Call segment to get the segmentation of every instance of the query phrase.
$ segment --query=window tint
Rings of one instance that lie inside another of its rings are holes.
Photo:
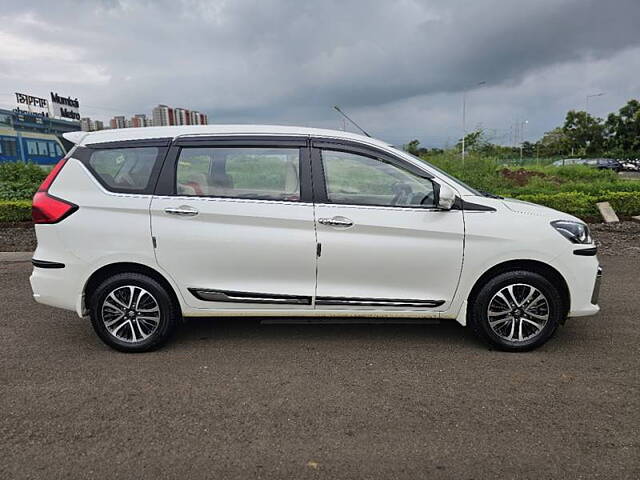
[[[141,192],[148,188],[152,172],[158,157],[159,149],[155,147],[140,147],[136,148],[94,150],[89,159],[89,165],[98,178],[110,189],[122,192]]]
[[[177,194],[182,195],[205,196],[276,200],[300,201],[299,162],[299,150],[295,148],[186,148],[182,149],[179,157],[176,174],[177,184]]]
[[[333,203],[361,205],[434,207],[433,191],[433,184],[430,180],[418,177],[411,173],[382,160],[355,154],[328,150],[322,150],[322,159],[326,183],[328,200]]]

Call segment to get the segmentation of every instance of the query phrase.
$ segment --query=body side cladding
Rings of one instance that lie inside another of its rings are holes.
[[[595,245],[594,247],[582,249],[577,249],[573,251],[574,256],[575,255],[582,256],[595,256],[597,253],[597,248]]]
[[[59,269],[65,268],[65,264],[58,262],[40,260],[33,258],[32,261],[33,266],[38,268]]]

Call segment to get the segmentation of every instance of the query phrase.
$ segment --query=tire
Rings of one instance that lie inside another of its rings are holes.
[[[540,274],[527,271],[512,271],[499,274],[486,283],[471,302],[469,325],[479,337],[497,349],[516,352],[532,350],[544,344],[551,338],[561,321],[565,311],[560,293],[552,283]]]
[[[105,280],[95,289],[90,299],[90,315],[93,328],[102,341],[109,346],[120,351],[130,353],[151,351],[160,347],[172,336],[180,318],[179,307],[165,288],[153,278],[137,273],[119,273]]]

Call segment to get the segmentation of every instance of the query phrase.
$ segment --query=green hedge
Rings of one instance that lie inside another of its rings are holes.
[[[0,163],[0,200],[17,200],[30,199],[34,194],[48,173],[49,167],[45,167],[31,163],[15,162],[7,162],[5,163]]]
[[[519,195],[516,198],[556,209],[587,220],[600,219],[600,215],[596,205],[597,202],[609,202],[619,216],[626,217],[640,215],[640,192],[603,192],[597,195],[591,195],[580,192],[560,192],[562,193],[549,194],[543,193],[539,194]]]
[[[31,221],[31,200],[10,200],[8,201],[0,201],[0,222],[14,222]]]
[[[604,192],[598,195],[590,195],[580,192],[561,192],[552,194],[543,193],[537,194],[528,194],[515,196],[515,198],[546,206],[588,220],[600,220],[600,215],[596,206],[597,202],[609,202],[620,217],[627,217],[640,215],[640,192]],[[18,222],[31,220],[31,200],[10,200],[8,201],[0,201],[0,222]]]

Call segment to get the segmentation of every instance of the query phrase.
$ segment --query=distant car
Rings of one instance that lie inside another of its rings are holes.
[[[613,159],[603,158],[584,159],[580,158],[573,158],[571,159],[564,159],[555,161],[552,165],[557,166],[580,165],[584,165],[602,170],[611,170],[618,172],[623,170],[623,165],[618,161]]]
[[[631,171],[635,172],[640,171],[640,164],[630,161],[623,161],[625,162],[621,162],[622,169],[625,171]]]
[[[584,163],[585,160],[580,158],[569,158],[565,159],[561,159],[553,162],[552,165],[555,166],[563,166],[580,164]]]

